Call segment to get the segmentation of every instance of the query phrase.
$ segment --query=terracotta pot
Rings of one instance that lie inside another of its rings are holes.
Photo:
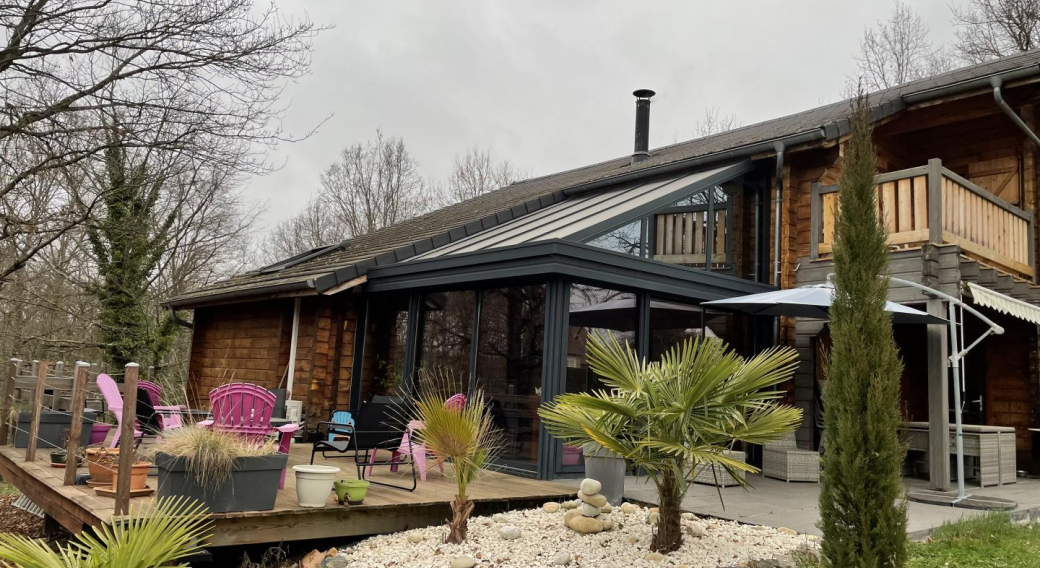
[[[130,489],[133,490],[143,489],[147,487],[147,477],[152,464],[149,462],[135,462],[131,468],[131,480]],[[118,470],[112,474],[112,488],[116,490],[118,481]]]
[[[102,484],[111,484],[114,473],[118,463],[119,448],[88,448],[86,451],[86,458],[88,470],[92,481]]]

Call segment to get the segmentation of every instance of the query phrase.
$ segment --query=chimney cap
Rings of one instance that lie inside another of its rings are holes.
[[[639,89],[635,91],[634,90],[633,95],[638,98],[643,99],[643,98],[648,99],[656,95],[655,91],[648,89]]]

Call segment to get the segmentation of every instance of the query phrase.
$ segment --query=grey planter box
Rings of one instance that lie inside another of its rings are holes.
[[[71,415],[61,412],[45,411],[41,413],[37,441],[37,448],[42,451],[48,451],[58,449],[64,449],[66,445],[64,438],[71,429]],[[26,448],[28,444],[31,416],[30,412],[21,412],[18,416],[14,442],[16,448]],[[85,412],[82,424],[80,440],[80,448],[88,446],[95,414]]]
[[[584,446],[583,451],[585,463],[585,477],[597,480],[602,484],[601,492],[612,506],[617,506],[621,504],[624,494],[624,484],[626,472],[626,462],[620,455],[600,447]]]
[[[205,505],[212,513],[269,510],[274,508],[281,474],[287,463],[288,455],[282,453],[266,456],[239,458],[230,480],[217,488],[206,488],[199,485],[186,471],[186,459],[158,452],[153,460],[158,472],[157,497],[184,496],[192,498]]]

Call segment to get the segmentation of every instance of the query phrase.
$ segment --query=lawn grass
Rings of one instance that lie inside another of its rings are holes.
[[[0,481],[0,496],[19,493],[18,489],[14,485]]]
[[[930,539],[924,542],[911,543],[906,568],[1016,568],[1040,566],[1040,525],[1024,526],[1013,523],[1008,515],[1003,513],[992,513],[944,525],[934,530]],[[823,565],[815,561],[802,561],[799,568],[817,568]]]

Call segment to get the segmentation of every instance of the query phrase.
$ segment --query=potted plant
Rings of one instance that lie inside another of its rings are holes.
[[[137,460],[131,466],[131,477],[130,490],[136,490],[145,489],[147,486],[147,480],[148,474],[152,466],[152,462]],[[111,486],[113,490],[117,489],[119,477],[118,466],[112,474],[112,479]]]
[[[340,468],[331,466],[299,464],[292,467],[296,475],[296,487],[299,506],[318,508],[325,506],[329,495],[332,490],[336,475],[340,472]]]
[[[337,480],[334,485],[339,504],[361,505],[365,497],[366,497],[370,482],[363,480]]]
[[[119,448],[86,448],[86,463],[91,479],[91,486],[108,486],[112,484],[112,480],[113,474],[118,464]]]
[[[258,441],[229,432],[207,428],[186,427],[164,432],[162,441],[153,446],[153,460],[158,470],[158,497],[185,496],[197,500],[213,512],[255,511],[273,509],[283,471],[289,455],[279,453],[274,443],[268,440]]]
[[[114,419],[111,415],[111,413],[106,411],[92,424],[89,437],[89,445],[96,445],[103,444],[112,428]]]
[[[66,444],[62,439],[67,436],[71,425],[71,416],[68,412],[54,411],[45,409],[40,412],[37,442],[37,448],[63,448]],[[31,412],[24,411],[18,413],[14,440],[16,448],[27,448],[32,416]],[[89,445],[92,426],[95,416],[94,411],[85,411],[82,420],[80,443],[81,447]]]

